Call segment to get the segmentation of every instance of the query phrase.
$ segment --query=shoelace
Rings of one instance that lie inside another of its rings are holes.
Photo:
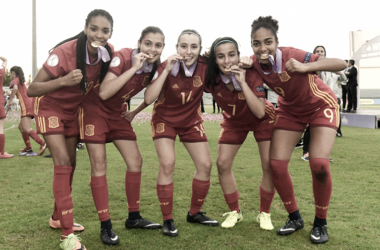
[[[75,239],[79,241],[79,242],[83,240],[79,237],[78,236],[80,235],[69,234],[68,236],[62,235],[60,236],[62,237],[66,237],[65,241],[64,239],[63,241],[61,237],[61,241],[63,242],[64,247],[71,247],[69,248],[74,249],[76,248]]]

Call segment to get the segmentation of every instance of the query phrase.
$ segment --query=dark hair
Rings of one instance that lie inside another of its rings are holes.
[[[193,34],[197,36],[198,36],[200,43],[201,46],[202,44],[202,39],[200,35],[196,30],[192,29],[186,29],[182,31],[178,38],[177,43],[177,47],[178,45],[179,40],[182,35],[186,34],[190,35]]]
[[[77,69],[81,69],[83,77],[80,83],[80,87],[84,94],[86,91],[86,82],[87,82],[85,61],[86,55],[86,49],[87,37],[84,33],[84,30],[77,35],[67,39],[59,43],[50,50],[49,49],[49,54],[54,49],[63,44],[70,41],[77,39],[76,57]],[[99,16],[103,16],[103,17],[107,18],[111,25],[111,32],[113,29],[113,19],[111,15],[107,11],[100,9],[95,9],[89,13],[85,21],[85,27],[87,27],[92,18]],[[100,83],[102,82],[107,72],[109,67],[110,62],[102,63],[101,67],[100,76]],[[112,52],[110,47],[107,43],[105,47],[106,48],[112,59]]]
[[[10,72],[14,72],[19,79],[21,85],[24,85],[25,80],[24,73],[21,67],[17,66],[13,66],[10,70]]]
[[[352,66],[355,65],[355,60],[351,59],[349,61]]]
[[[320,47],[324,49],[325,55],[324,55],[326,58],[326,53],[327,55],[325,47],[321,45],[319,45],[315,47],[313,51],[313,54],[315,54],[318,47],[319,48]]]
[[[219,45],[227,43],[231,43],[235,45],[238,55],[240,55],[240,53],[236,40],[230,37],[220,37],[222,38],[218,38],[212,43],[209,56],[207,60],[207,70],[206,83],[207,87],[211,86],[214,91],[214,86],[216,86],[220,83],[215,82],[216,77],[220,72],[219,66],[217,65],[216,61],[216,57],[215,50]]]
[[[345,62],[348,63],[348,60],[346,58]]]
[[[163,37],[164,42],[165,40],[165,36],[162,30],[158,27],[152,26],[147,26],[141,33],[141,35],[139,39],[140,44],[141,44],[145,36],[150,33],[156,34],[157,33],[161,34]],[[161,62],[160,58],[154,62],[152,71],[151,72],[149,77],[149,81],[151,81],[153,78],[158,66],[162,63]],[[140,52],[140,48],[138,48],[138,53]]]
[[[277,33],[279,28],[278,21],[272,18],[272,16],[265,16],[267,17],[260,16],[258,19],[254,20],[251,26],[251,43],[254,35],[254,34],[258,29],[263,28],[271,30],[272,33],[275,37],[277,42],[278,40]]]

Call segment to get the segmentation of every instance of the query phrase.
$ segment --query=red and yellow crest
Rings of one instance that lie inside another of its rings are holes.
[[[88,136],[93,136],[94,134],[94,130],[95,126],[90,124],[91,125],[86,125],[85,130],[85,135]]]
[[[286,71],[284,71],[280,74],[277,75],[279,76],[281,81],[284,82],[286,82],[291,78]]]
[[[238,99],[241,100],[245,100],[245,97],[243,92],[238,92]]]
[[[193,86],[195,87],[199,87],[203,85],[203,84],[200,77],[198,76],[194,76],[193,82]]]
[[[165,124],[164,123],[160,123],[156,125],[156,133],[161,133],[165,132]]]
[[[54,117],[50,117],[48,118],[49,124],[49,128],[58,128],[59,126],[59,122],[58,117],[52,116]]]

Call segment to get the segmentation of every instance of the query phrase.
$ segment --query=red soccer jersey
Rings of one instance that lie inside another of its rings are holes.
[[[254,60],[254,67],[262,77],[265,83],[274,91],[279,95],[278,102],[280,107],[295,115],[306,114],[312,113],[322,105],[327,104],[331,106],[336,102],[336,98],[330,87],[326,85],[323,81],[314,74],[310,73],[292,73],[286,71],[285,64],[289,59],[293,58],[302,63],[306,62],[309,56],[309,62],[313,62],[318,60],[319,56],[314,54],[308,53],[304,51],[290,47],[278,47],[282,52],[282,72],[279,74],[273,72],[268,75],[266,75],[262,72],[261,67],[265,68],[266,67],[261,65],[254,55],[250,57]],[[272,70],[270,66],[268,70]]]
[[[27,96],[26,91],[27,93],[27,87],[26,82],[22,85],[21,85],[18,77],[14,79],[11,81],[12,88],[16,85],[18,88],[16,95],[19,100],[19,103],[21,108],[22,116],[29,115],[33,115],[31,114],[27,114],[28,110],[32,110],[33,100],[33,98]]]
[[[225,84],[222,80],[220,75],[216,76],[215,83],[219,85],[214,86],[214,90],[212,90],[212,87],[206,87],[205,92],[208,92],[212,94],[215,101],[216,101],[223,111],[224,120],[227,120],[231,123],[241,127],[250,127],[258,125],[264,121],[268,117],[268,113],[261,119],[259,119],[252,113],[247,104],[245,97],[243,93],[235,90],[232,92],[227,88]],[[245,78],[248,85],[254,94],[259,98],[265,98],[265,93],[264,91],[262,77],[252,68],[246,70],[246,76]],[[266,106],[274,106],[267,101],[266,101]]]
[[[192,77],[186,77],[182,66],[175,78],[170,72],[166,79],[158,99],[154,105],[153,116],[156,116],[176,127],[188,127],[203,122],[200,106],[205,84],[205,79],[207,71],[207,66],[203,58],[199,57],[197,65]],[[164,61],[157,69],[159,76],[165,68],[167,61]]]
[[[86,64],[86,75],[87,79],[86,84],[86,93],[83,93],[79,84],[74,86],[67,87],[63,87],[53,92],[46,94],[41,101],[41,105],[48,109],[48,105],[52,105],[56,107],[59,107],[65,111],[70,112],[75,112],[80,104],[84,101],[93,86],[99,84],[100,71],[102,63],[99,63],[95,65],[90,65]],[[54,49],[43,66],[44,70],[49,74],[52,79],[56,79],[65,76],[78,67],[76,61],[77,59],[76,53],[77,43],[77,38],[64,44]]]
[[[140,74],[136,74],[113,96],[105,101],[102,100],[99,96],[99,86],[94,87],[94,88],[88,99],[89,102],[91,102],[98,107],[102,111],[103,115],[110,115],[114,113],[113,115],[117,115],[126,110],[124,106],[123,108],[123,104],[128,100],[134,96],[147,86],[149,82],[149,77],[150,73],[142,73]],[[119,76],[128,70],[132,67],[132,55],[133,49],[125,48],[114,53],[112,61],[109,68],[109,71],[117,76]]]
[[[2,106],[5,102],[3,90],[3,83],[5,75],[5,66],[4,68],[1,64],[0,67],[0,104],[2,104]]]

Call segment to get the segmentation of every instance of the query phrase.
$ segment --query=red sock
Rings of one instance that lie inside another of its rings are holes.
[[[163,220],[173,219],[172,213],[173,209],[173,183],[166,185],[158,185],[157,183],[156,188],[157,194],[160,204],[163,216]]]
[[[108,191],[107,180],[106,175],[97,177],[91,176],[91,185],[90,183],[93,199],[98,213],[99,219],[102,223],[103,222],[110,219],[108,200],[109,202]]]
[[[29,134],[36,142],[42,146],[46,143],[40,138],[36,132],[37,131],[31,130],[30,130]]]
[[[296,212],[298,208],[295,198],[293,184],[290,175],[288,171],[288,161],[275,160],[271,159],[270,162],[271,170],[271,174],[272,180],[277,191],[288,213]]]
[[[60,220],[62,231],[62,235],[66,236],[73,232],[73,204],[72,199],[70,193],[70,189],[69,182],[71,170],[72,166],[62,166],[54,165],[53,191],[57,207],[59,220]]]
[[[0,134],[0,153],[3,154],[4,154],[5,140],[5,136],[4,134]]]
[[[204,203],[210,186],[210,180],[206,181],[201,181],[194,178],[193,177],[192,186],[192,194],[190,211],[189,211],[191,215],[193,215],[201,211],[201,207]]]
[[[26,149],[30,149],[31,147],[30,138],[28,134],[24,132],[22,132],[22,136],[25,144],[26,145]]]
[[[141,176],[141,171],[139,172],[131,172],[127,171],[126,173],[125,180],[125,188],[127,199],[129,212],[135,212],[139,211],[140,197]]]
[[[317,217],[321,219],[326,219],[332,190],[332,180],[329,165],[329,159],[314,158],[309,160],[311,170],[312,174],[313,184],[313,190],[315,202],[315,212]]]
[[[260,200],[260,212],[270,213],[270,209],[272,201],[275,195],[276,191],[270,192],[265,190],[261,188],[261,185],[260,187],[260,192],[259,190]]]
[[[228,205],[230,211],[235,211],[240,212],[239,203],[239,194],[238,190],[233,193],[229,194],[224,194],[224,196],[225,200]]]
[[[59,220],[58,210],[56,204],[55,200],[54,202],[54,208],[52,218],[54,220]],[[72,191],[72,189],[73,177],[76,166],[73,166],[71,170],[70,179],[70,195]]]

